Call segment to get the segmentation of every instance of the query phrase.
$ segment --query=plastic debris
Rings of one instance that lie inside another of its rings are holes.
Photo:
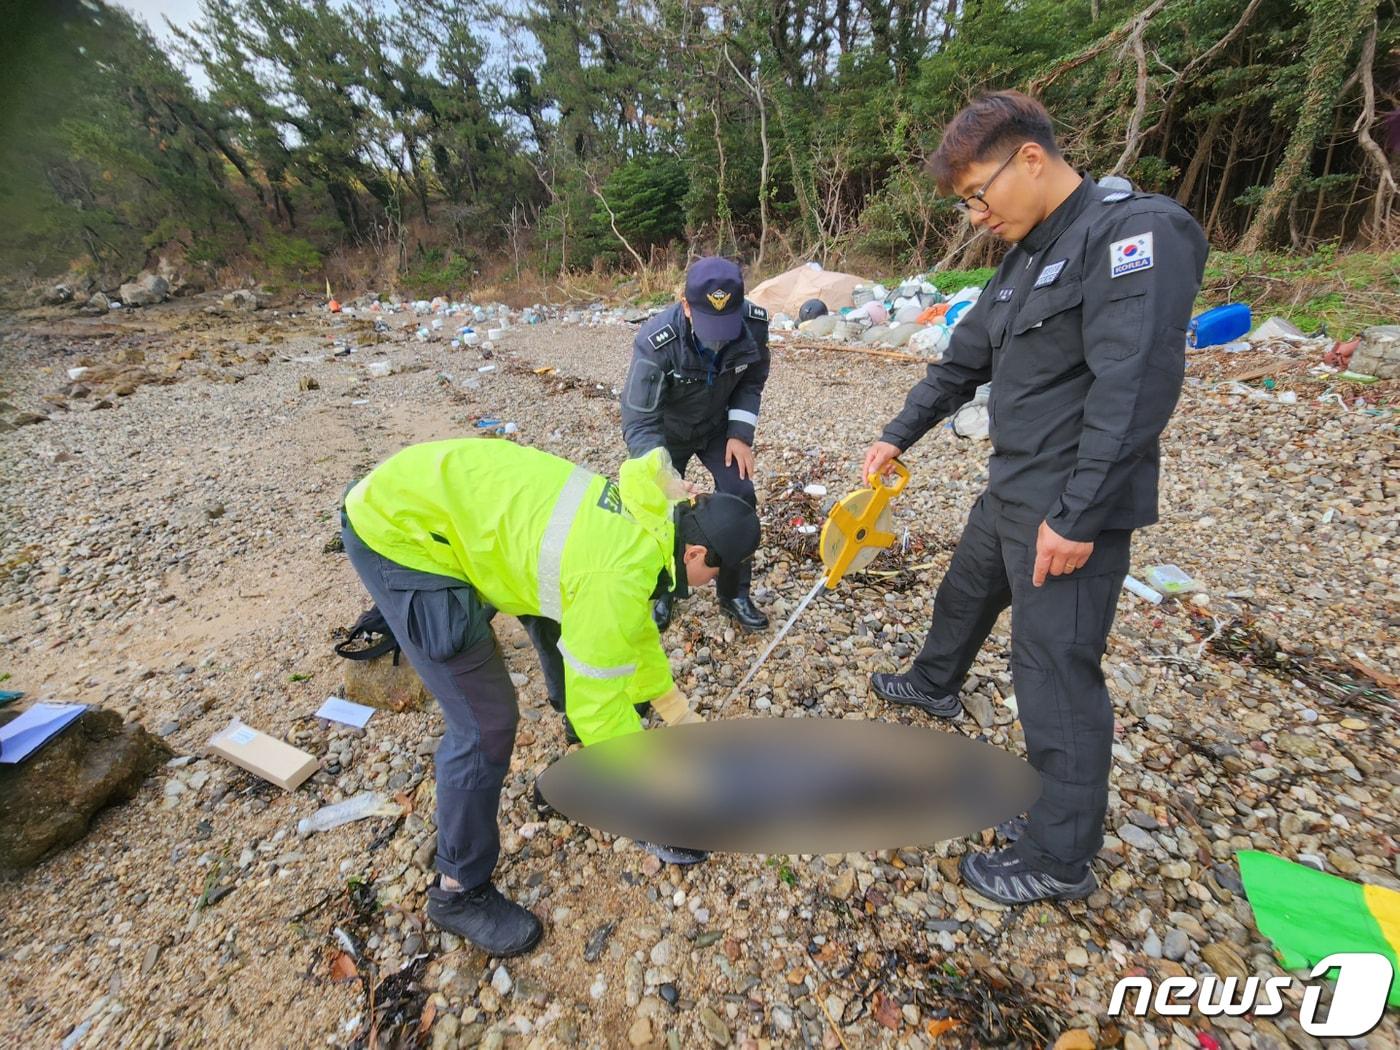
[[[1135,595],[1153,604],[1159,604],[1164,600],[1164,596],[1159,592],[1149,587],[1141,581],[1128,574],[1124,581],[1123,587]]]
[[[1197,348],[1221,345],[1232,341],[1244,335],[1250,330],[1252,319],[1250,307],[1242,303],[1230,303],[1204,312],[1191,320],[1187,330],[1188,345]]]
[[[1167,594],[1177,594],[1200,590],[1202,586],[1175,564],[1164,564],[1150,567],[1145,573],[1147,584]]]
[[[322,807],[309,817],[301,819],[297,826],[298,833],[305,836],[315,832],[329,830],[348,823],[374,816],[399,816],[402,812],[401,806],[374,792],[366,792],[341,802]]]

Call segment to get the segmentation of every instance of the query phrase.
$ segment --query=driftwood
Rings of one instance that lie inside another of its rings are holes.
[[[860,346],[855,346],[808,339],[789,339],[780,344],[775,342],[771,345],[785,349],[818,351],[864,355],[884,358],[901,362],[927,364],[932,363],[931,359],[899,351]]]

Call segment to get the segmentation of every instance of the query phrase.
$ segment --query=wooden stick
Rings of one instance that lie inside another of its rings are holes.
[[[789,340],[774,346],[781,346],[786,349],[807,350],[868,355],[912,363],[930,363],[930,359],[898,351],[838,344],[821,343],[814,341],[793,341]]]

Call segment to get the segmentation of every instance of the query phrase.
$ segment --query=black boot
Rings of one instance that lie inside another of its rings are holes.
[[[542,924],[529,910],[504,897],[490,881],[471,890],[449,891],[434,885],[428,889],[427,915],[437,926],[469,941],[492,956],[501,957],[517,955],[527,951],[537,944],[543,932]]]
[[[663,631],[670,625],[674,600],[672,596],[668,595],[655,600],[653,607],[653,619],[660,631]]]
[[[731,598],[719,598],[719,604],[722,611],[737,622],[744,629],[750,631],[762,630],[769,626],[769,619],[752,601],[748,595]]]
[[[575,730],[570,719],[567,715],[563,715],[562,719],[566,743],[570,745],[581,744],[581,740]]]

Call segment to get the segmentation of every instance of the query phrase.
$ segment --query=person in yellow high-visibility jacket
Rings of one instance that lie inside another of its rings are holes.
[[[562,690],[567,719],[585,746],[642,729],[637,707],[648,702],[668,724],[701,720],[675,685],[650,609],[654,598],[711,583],[722,568],[746,562],[758,545],[760,528],[755,511],[735,495],[700,495],[693,502],[662,448],[622,464],[618,483],[548,453],[502,440],[467,438],[412,445],[386,460],[346,493],[341,531],[348,556],[406,656],[442,708],[446,730],[436,754],[439,880],[429,891],[428,915],[436,924],[499,956],[531,949],[543,932],[536,917],[498,892],[490,880],[499,855],[498,805],[514,742],[519,704],[489,622],[497,611],[521,617],[539,650],[552,695]]]

